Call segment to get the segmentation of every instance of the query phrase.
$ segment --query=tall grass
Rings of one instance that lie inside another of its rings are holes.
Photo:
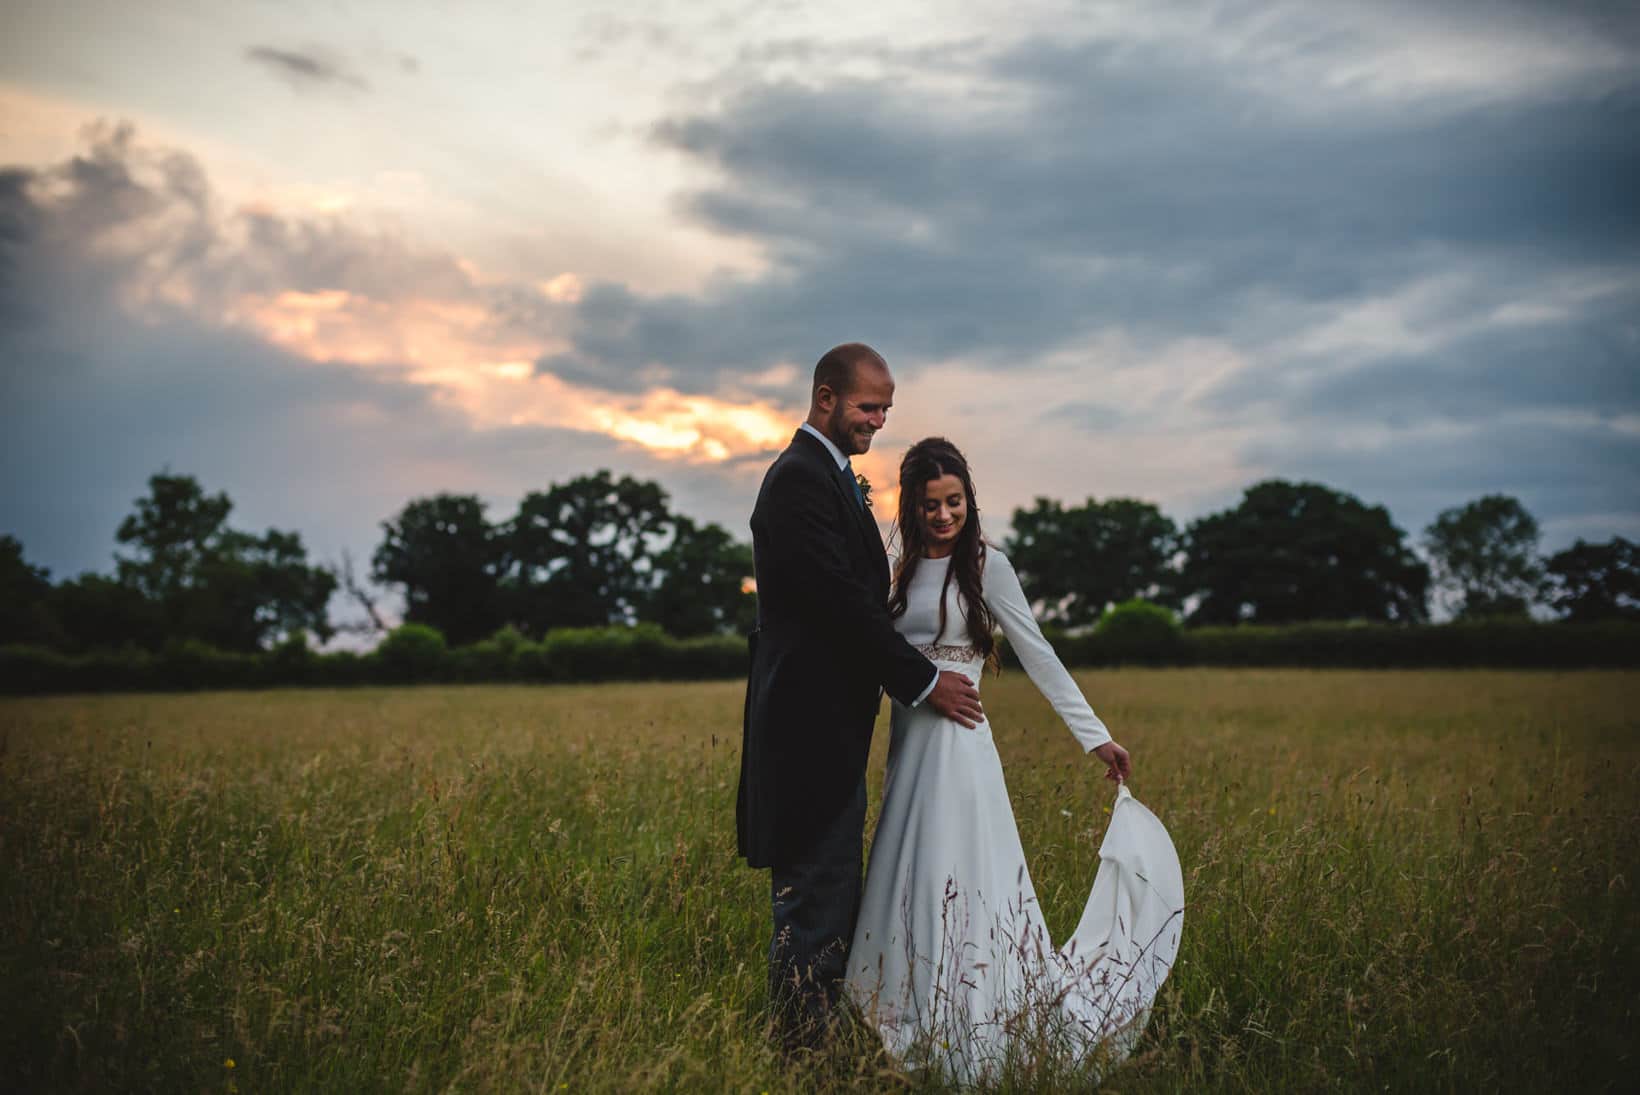
[[[0,1076],[13,1088],[55,1090],[869,1090],[935,1087],[932,1078],[902,1075],[858,1044],[791,1070],[762,1036],[768,878],[734,860],[732,822],[742,687],[725,683],[72,697],[0,701]],[[1624,1083],[1635,1068],[1631,1033],[1640,1027],[1640,753],[1634,673],[1197,671],[1080,673],[1093,704],[1136,757],[1135,791],[1169,826],[1186,869],[1184,946],[1136,1058],[1106,1079],[1122,1091],[1321,1089],[1599,1089]],[[1019,672],[984,685],[1034,878],[1056,939],[1073,928],[1091,883],[1110,792]],[[1020,1070],[1004,1089],[1058,1088],[1076,1079]]]

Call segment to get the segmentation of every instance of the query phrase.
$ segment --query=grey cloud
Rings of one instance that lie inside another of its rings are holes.
[[[761,276],[719,280],[696,295],[644,297],[616,284],[596,287],[571,316],[571,348],[538,363],[539,370],[620,390],[664,381],[685,390],[714,391],[778,361],[806,361],[844,337],[872,341],[907,376],[955,359],[1004,374],[1120,330],[1138,359],[1187,337],[1227,344],[1254,366],[1187,410],[1280,441],[1243,455],[1254,464],[1345,478],[1386,455],[1317,448],[1314,440],[1351,426],[1455,421],[1474,428],[1417,440],[1422,465],[1452,468],[1443,501],[1495,478],[1533,484],[1559,476],[1552,505],[1632,511],[1631,475],[1619,460],[1567,455],[1627,450],[1597,429],[1565,425],[1553,448],[1493,447],[1483,426],[1533,411],[1608,416],[1635,409],[1634,292],[1573,304],[1563,322],[1529,325],[1487,317],[1500,305],[1529,302],[1567,278],[1640,269],[1640,55],[1617,8],[1591,3],[1549,15],[1520,4],[1486,8],[1517,45],[1541,33],[1582,42],[1615,19],[1633,64],[1459,93],[1374,97],[1327,84],[1325,102],[1309,102],[1263,70],[1265,55],[1314,76],[1349,61],[1358,45],[1317,6],[1278,8],[1298,29],[1258,54],[1225,57],[1160,42],[1086,42],[1067,36],[947,53],[939,75],[963,78],[980,95],[956,100],[931,78],[826,78],[823,64],[803,82],[749,76],[714,108],[680,112],[654,126],[654,141],[705,166],[717,181],[682,198],[683,212],[722,235],[754,239],[771,261]],[[1473,319],[1470,332],[1420,356],[1276,356],[1298,327],[1459,269],[1478,283],[1447,319]],[[1397,29],[1416,34],[1427,9],[1358,7],[1393,46]],[[1109,429],[1106,410],[1079,397],[1055,418]],[[775,61],[810,60],[798,43],[769,50]],[[1218,31],[1249,6],[1225,6]],[[1413,477],[1390,491],[1413,498]]]
[[[1315,117],[1274,102],[1231,70],[1189,65],[1163,51],[1039,40],[972,61],[978,78],[1010,83],[1025,107],[972,110],[890,83],[752,84],[716,112],[678,116],[655,127],[655,140],[711,166],[724,182],[688,196],[684,209],[718,232],[757,239],[774,261],[767,277],[718,283],[696,297],[639,298],[615,286],[582,305],[572,353],[542,364],[623,387],[622,375],[662,363],[672,384],[708,391],[732,373],[836,342],[841,324],[877,334],[904,358],[1022,360],[1114,325],[1144,337],[1270,335],[1282,324],[1283,303],[1328,304],[1393,287],[1432,270],[1431,253],[1482,254],[1502,272],[1539,274],[1597,263],[1633,263],[1640,251],[1640,147],[1628,138],[1640,120],[1640,83],[1593,101],[1582,96]]]
[[[477,295],[471,280],[449,253],[414,250],[398,237],[377,233],[365,233],[336,220],[306,221],[253,212],[241,214],[246,239],[217,270],[230,291],[320,290],[337,287],[381,299],[399,299],[412,296],[460,297]]]
[[[1640,437],[1613,427],[1587,427],[1532,421],[1497,421],[1441,430],[1392,430],[1370,445],[1334,440],[1319,432],[1299,437],[1275,429],[1276,436],[1245,447],[1240,457],[1275,474],[1319,479],[1372,500],[1389,499],[1398,524],[1418,531],[1443,509],[1489,492],[1515,494],[1542,521],[1589,529],[1586,535],[1610,535],[1614,519],[1629,527],[1640,525]]]
[[[189,157],[143,148],[127,126],[103,130],[86,154],[49,170],[0,170],[0,315],[19,319],[0,325],[0,531],[20,536],[31,558],[61,575],[110,567],[114,530],[151,474],[167,468],[231,493],[246,525],[297,528],[320,558],[333,559],[343,546],[365,559],[379,538],[378,525],[413,496],[438,490],[477,491],[503,515],[522,493],[602,467],[666,482],[681,510],[746,534],[743,501],[755,491],[755,469],[679,469],[598,433],[536,427],[481,430],[399,367],[317,363],[295,358],[251,334],[213,324],[216,297],[204,296],[201,311],[152,301],[135,317],[123,303],[133,291],[150,296],[155,269],[204,294],[213,277],[270,291],[302,285],[416,293],[428,289],[463,290],[440,261],[379,237],[351,233],[341,226],[283,222],[278,230],[216,218],[209,188]],[[132,242],[137,255],[110,248],[117,240]]]
[[[1260,363],[1222,382],[1198,402],[1218,413],[1247,414],[1254,411],[1321,422],[1380,420],[1401,426],[1433,420],[1476,422],[1514,410],[1582,412],[1606,418],[1640,412],[1640,276],[1627,289],[1610,293],[1566,317],[1477,324],[1467,333],[1438,341],[1434,349],[1368,355],[1355,363],[1339,363],[1309,353]],[[1486,311],[1507,300],[1530,300],[1523,287],[1513,285],[1498,299],[1473,301],[1470,305]]]
[[[1633,317],[1640,314],[1640,291],[1635,291],[1600,312],[1571,323],[1546,323],[1487,330],[1443,348],[1438,354],[1394,356],[1346,371],[1323,372],[1285,405],[1286,409],[1320,417],[1383,415],[1402,422],[1431,418],[1478,421],[1514,409],[1581,411],[1604,417],[1640,413],[1640,350]]]
[[[1632,49],[1640,48],[1640,9],[1628,0],[1557,0],[1553,3],[1543,3],[1539,0],[1442,0],[1441,4],[1431,5],[1420,0],[1363,0],[1364,5],[1387,11],[1394,17],[1432,14],[1458,25],[1483,26],[1507,25],[1524,36],[1554,39],[1579,34],[1620,43]]]
[[[663,51],[673,56],[693,54],[694,48],[687,36],[680,36],[678,28],[660,20],[651,18],[631,18],[601,11],[584,19],[576,34],[579,43],[575,56],[581,63],[594,63],[604,61],[624,52],[641,56]]]
[[[363,78],[348,70],[340,60],[330,55],[329,51],[313,48],[298,50],[261,45],[248,47],[244,53],[247,59],[271,71],[299,89],[314,87],[337,86],[366,91],[369,85]]]
[[[927,74],[949,65],[964,68],[985,45],[983,38],[976,37],[907,44],[889,42],[880,37],[849,40],[822,40],[798,37],[779,37],[745,42],[736,49],[732,67],[739,69],[750,67],[759,69],[787,65],[808,73],[843,70],[864,61],[869,68],[902,75]]]
[[[753,87],[717,114],[676,119],[657,127],[657,139],[727,171],[733,183],[698,195],[692,208],[717,228],[835,248],[861,240],[890,241],[910,224],[926,222],[934,243],[1017,242],[1046,257],[1133,254],[1153,263],[1170,257],[1215,259],[1223,243],[1247,250],[1262,235],[1284,237],[1251,252],[1259,271],[1271,255],[1350,243],[1380,251],[1418,238],[1559,240],[1569,228],[1583,245],[1620,230],[1631,247],[1637,230],[1636,201],[1622,182],[1634,179],[1640,155],[1618,136],[1631,130],[1639,103],[1634,91],[1592,104],[1578,100],[1434,113],[1385,110],[1317,119],[1298,114],[1242,81],[1237,70],[1206,68],[1155,50],[1037,40],[980,62],[976,76],[1003,80],[1029,96],[1023,109],[974,112],[885,83],[842,82],[817,89],[788,83]],[[1281,277],[1287,264],[1278,263],[1263,276]]]
[[[1131,418],[1131,413],[1104,403],[1077,400],[1059,405],[1042,416],[1043,420],[1064,422],[1089,431],[1109,431],[1120,427]]]
[[[18,268],[20,241],[35,241],[28,256],[32,276],[0,282],[0,311],[28,316],[48,294],[102,296],[118,288],[164,299],[182,293],[202,312],[221,312],[245,295],[342,290],[387,302],[430,297],[489,305],[493,294],[498,303],[511,290],[478,288],[450,253],[416,248],[388,233],[361,231],[338,219],[294,219],[256,210],[221,210],[199,163],[186,153],[143,146],[130,124],[94,126],[86,152],[50,168],[7,171],[0,192],[0,241],[13,240],[1,269]],[[515,322],[499,305],[493,310],[498,325]]]
[[[24,274],[19,261],[21,248],[32,226],[25,194],[30,178],[29,172],[13,169],[0,170],[0,327],[12,327],[24,321],[21,287]]]
[[[297,528],[320,557],[333,559],[343,546],[365,559],[379,538],[378,524],[414,496],[440,490],[479,492],[502,517],[523,493],[604,466],[673,483],[670,469],[601,435],[538,426],[478,431],[427,388],[408,383],[399,372],[300,361],[247,336],[174,321],[157,326],[125,320],[106,302],[81,302],[98,310],[94,317],[58,314],[47,331],[24,342],[0,335],[6,394],[0,453],[8,472],[0,485],[0,528],[20,536],[31,556],[62,574],[109,567],[115,528],[149,475],[168,467],[231,493],[247,523]],[[744,526],[730,489],[685,480],[691,513]],[[71,326],[92,317],[100,337],[77,338]]]

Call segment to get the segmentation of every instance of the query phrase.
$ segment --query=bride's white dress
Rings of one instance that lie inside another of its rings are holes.
[[[1163,825],[1125,789],[1118,788],[1090,897],[1075,933],[1057,949],[1051,943],[1038,905],[988,721],[971,730],[942,717],[926,705],[909,709],[895,702],[884,795],[848,965],[848,991],[881,1034],[888,1051],[906,1064],[935,1067],[963,1083],[993,1078],[1010,1058],[1040,1062],[1045,1055],[1070,1064],[1106,1064],[1128,1054],[1144,1028],[1152,1001],[1176,958],[1183,915],[1183,879],[1177,855]],[[1011,563],[994,547],[986,549],[983,598],[1027,673],[1083,747],[1090,750],[1112,739],[1040,632]],[[983,665],[966,642],[965,618],[954,579],[946,588],[947,559],[924,559],[907,591],[908,608],[897,628],[941,668],[959,670],[978,683]],[[942,588],[947,602],[945,634],[937,635]],[[1088,778],[1103,777],[1097,762],[1087,769]]]

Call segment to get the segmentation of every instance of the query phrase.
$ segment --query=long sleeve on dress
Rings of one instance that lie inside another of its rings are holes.
[[[1112,740],[1110,733],[1095,713],[1041,631],[1014,569],[1005,555],[994,547],[987,547],[983,579],[983,594],[987,605],[1031,680],[1052,706],[1085,750],[1090,751]]]

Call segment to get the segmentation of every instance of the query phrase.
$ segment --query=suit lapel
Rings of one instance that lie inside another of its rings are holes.
[[[794,436],[794,445],[798,445],[828,471],[847,512],[852,515],[854,527],[865,549],[874,573],[886,590],[887,576],[887,560],[882,538],[868,507],[862,506],[853,484],[848,481],[846,471],[838,467],[830,452],[815,438],[806,431],[799,429]]]
[[[847,473],[839,469],[840,488],[844,492],[848,506],[855,518],[856,526],[865,545],[873,572],[886,595],[889,578],[886,553],[880,531],[870,508],[862,504],[854,484],[845,481]]]
[[[854,518],[855,527],[870,549],[873,557],[883,551],[881,536],[877,529],[869,508],[863,505],[855,484],[851,482],[848,473],[845,469],[836,469],[835,478],[848,510]],[[835,468],[834,460],[831,465]]]

